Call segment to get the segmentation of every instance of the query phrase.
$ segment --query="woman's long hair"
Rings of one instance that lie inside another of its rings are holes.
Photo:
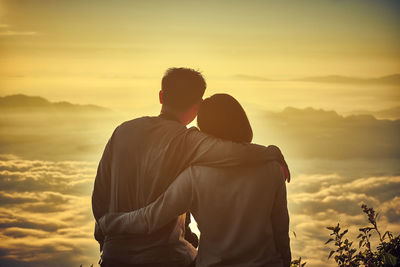
[[[227,94],[215,94],[210,97],[205,99],[200,106],[197,118],[197,124],[201,131],[219,138],[230,140],[236,142],[251,142],[253,137],[253,132],[246,114],[239,102],[233,97]]]

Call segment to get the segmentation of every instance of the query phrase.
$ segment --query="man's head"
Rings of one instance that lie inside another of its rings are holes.
[[[201,101],[206,88],[206,82],[201,73],[189,68],[169,68],[162,79],[160,95],[160,102],[163,106],[163,111],[167,110],[179,116],[182,123],[187,124],[191,122],[195,117],[197,115],[198,107]]]

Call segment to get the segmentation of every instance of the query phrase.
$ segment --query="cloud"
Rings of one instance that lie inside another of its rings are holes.
[[[392,85],[399,85],[400,83],[400,74],[391,74],[393,75],[388,75],[380,77],[374,78],[363,78],[351,77],[336,75],[325,76],[311,77],[303,78],[298,80],[298,81],[302,81],[322,83],[328,83],[351,84],[369,84]]]
[[[0,36],[33,36],[38,35],[38,33],[34,31],[21,31],[11,30],[10,27],[11,29],[10,25],[4,24],[0,24]]]
[[[106,142],[117,125],[127,118],[102,107],[88,105],[84,106],[63,102],[53,103],[43,98],[18,95],[0,98],[0,110],[4,112],[0,116],[0,144],[3,153],[16,154],[25,158],[36,159],[69,160],[97,160],[101,153]],[[370,115],[360,115],[342,116],[333,111],[319,110],[312,108],[301,109],[289,107],[280,112],[258,112],[253,121],[255,141],[262,144],[270,144],[271,140],[284,149],[286,156],[310,159],[354,159],[358,158],[373,159],[385,158],[396,159],[400,158],[400,141],[397,137],[400,130],[400,120],[379,120]]]
[[[63,161],[59,162],[32,160],[26,160],[10,155],[1,155],[0,160],[0,237],[2,241],[0,245],[0,265],[25,266],[79,266],[79,264],[90,264],[98,262],[98,246],[93,237],[93,219],[91,214],[90,193],[92,189],[96,167],[96,163]]]
[[[34,160],[24,160],[18,159],[4,160],[0,161],[0,188],[8,192],[0,194],[0,198],[7,199],[7,201],[16,201],[23,196],[19,195],[10,196],[9,192],[46,192],[40,197],[45,197],[53,202],[58,199],[62,200],[60,195],[47,193],[48,192],[59,192],[63,194],[75,195],[90,195],[90,186],[93,180],[96,164],[92,162],[74,162],[68,161],[58,162]],[[37,195],[30,194],[22,197],[38,198]]]
[[[232,78],[240,80],[253,81],[275,81],[261,76],[250,75],[242,74],[235,74],[237,75],[233,75]]]
[[[33,36],[38,35],[38,33],[33,31],[15,31],[8,30],[4,31],[0,31],[0,36]]]
[[[93,222],[90,199],[97,164],[103,148],[112,131],[122,120],[113,116],[90,114],[63,113],[33,114],[29,112],[0,114],[0,145],[4,154],[0,154],[0,248],[0,265],[25,266],[73,266],[96,263],[99,256],[97,243],[93,239]],[[379,225],[384,230],[400,231],[400,195],[400,167],[398,163],[400,146],[397,136],[400,129],[400,121],[378,120],[371,116],[342,116],[333,111],[288,108],[281,112],[273,113],[264,112],[255,122],[257,130],[255,134],[263,137],[262,143],[268,144],[270,140],[276,140],[284,152],[293,173],[293,180],[288,186],[288,198],[291,217],[291,229],[296,232],[298,238],[292,237],[293,256],[301,256],[308,261],[307,266],[328,266],[327,256],[330,249],[324,245],[329,233],[325,226],[336,225],[338,221],[350,230],[349,236],[356,237],[359,227],[366,225],[367,221],[360,208],[361,203],[365,203],[377,209],[381,214]],[[45,106],[54,104],[42,98],[28,98],[27,102]]]
[[[281,80],[277,80],[271,79],[261,76],[250,75],[244,74],[237,74],[232,76],[232,78],[240,80],[253,81],[297,81],[319,83],[344,84],[369,85],[373,84],[386,85],[396,86],[400,85],[400,74],[393,74],[379,77],[369,78],[364,78],[352,77],[337,75],[317,76],[301,78],[297,79]]]
[[[254,135],[264,136],[268,136],[270,140],[275,140],[284,147],[288,147],[287,152],[290,156],[311,159],[309,158],[328,159],[348,159],[365,158],[374,159],[389,158],[396,159],[400,158],[400,141],[397,137],[400,130],[400,120],[391,121],[389,120],[378,120],[370,115],[362,115],[342,116],[333,111],[318,110],[313,108],[297,109],[299,108],[288,107],[281,112],[271,113],[266,113],[264,117],[254,122],[258,130]],[[262,144],[268,142],[261,140]]]
[[[47,160],[97,160],[104,148],[105,144],[115,128],[119,124],[123,121],[122,116],[107,109],[93,105],[78,105],[66,102],[51,102],[41,97],[37,97],[21,95],[14,95],[12,96],[0,97],[0,142],[1,152],[5,154],[12,154],[21,156],[25,158]]]
[[[360,207],[363,202],[375,208],[380,214],[378,225],[382,231],[390,230],[399,235],[400,229],[400,214],[399,210],[400,204],[400,176],[387,176],[354,178],[332,174],[315,174],[313,175],[299,175],[294,178],[292,183],[288,185],[288,200],[291,217],[291,229],[296,232],[297,237],[292,236],[291,241],[294,256],[301,256],[308,261],[308,266],[323,266],[334,265],[326,259],[329,252],[328,246],[323,245],[330,235],[326,227],[336,225],[339,221],[343,228],[349,228],[349,238],[355,240],[358,233],[358,228],[368,224],[367,218],[362,212]]]
[[[0,265],[25,266],[78,266],[82,264],[90,265],[97,262],[99,255],[98,246],[93,237],[93,218],[91,212],[90,198],[97,162],[28,160],[11,155],[0,155],[0,240]],[[367,218],[361,213],[360,203],[366,203],[380,212],[379,226],[383,230],[390,230],[396,233],[400,232],[400,208],[400,175],[370,176],[348,176],[339,171],[338,173],[304,173],[294,172],[293,180],[288,186],[288,200],[291,219],[291,230],[296,232],[297,237],[291,236],[292,249],[294,257],[300,256],[308,262],[307,266],[335,266],[326,259],[330,249],[324,243],[330,235],[326,227],[339,223],[350,229],[349,236],[354,238],[358,233],[358,227],[367,225]],[[340,163],[335,163],[338,168]]]

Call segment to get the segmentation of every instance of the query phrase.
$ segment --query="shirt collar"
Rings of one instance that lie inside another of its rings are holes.
[[[169,120],[172,120],[180,123],[180,120],[176,117],[177,116],[168,112],[164,112],[162,113],[161,113],[158,117]]]

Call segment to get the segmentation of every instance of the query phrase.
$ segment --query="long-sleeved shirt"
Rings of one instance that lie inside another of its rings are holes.
[[[152,233],[181,214],[191,210],[201,232],[199,250],[195,266],[290,266],[291,256],[289,242],[289,220],[286,197],[286,189],[279,165],[274,162],[265,164],[246,168],[241,167],[227,168],[216,168],[200,166],[194,166],[186,169],[156,201],[141,209],[127,213],[106,214],[100,221],[100,227],[109,235],[125,233]]]
[[[209,166],[224,167],[254,164],[271,160],[277,160],[285,164],[283,157],[277,147],[266,147],[255,145],[234,143],[209,136],[193,128],[188,129],[170,116],[162,115],[158,117],[143,117],[128,121],[116,128],[106,146],[99,164],[92,194],[92,211],[97,222],[107,212],[126,212],[141,208],[149,204],[162,194],[183,170],[193,164]],[[160,229],[150,234],[136,234],[106,235],[104,241],[102,259],[116,259],[121,262],[134,263],[144,263],[167,262],[169,266],[181,266],[193,259],[195,251],[184,239],[184,215],[176,218]],[[94,235],[101,236],[101,232],[97,231]]]

